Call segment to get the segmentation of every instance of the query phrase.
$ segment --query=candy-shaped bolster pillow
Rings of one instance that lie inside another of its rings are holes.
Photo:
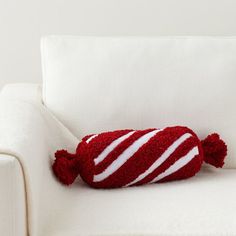
[[[75,154],[71,154],[64,150],[60,150],[55,153],[56,159],[53,165],[53,170],[58,179],[64,184],[71,185],[79,174],[84,181],[94,188],[110,188],[123,187],[176,180],[188,178],[194,176],[200,169],[203,161],[216,167],[222,167],[224,163],[224,159],[227,153],[227,146],[220,138],[218,134],[212,134],[207,136],[205,140],[200,141],[196,134],[190,129],[186,127],[176,126],[163,129],[129,130],[120,130],[87,136],[79,143]]]

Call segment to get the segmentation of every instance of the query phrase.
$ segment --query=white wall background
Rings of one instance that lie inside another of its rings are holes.
[[[106,35],[236,35],[236,0],[0,0],[0,89],[5,83],[22,82],[41,82],[40,56],[39,45],[41,35],[52,34]]]

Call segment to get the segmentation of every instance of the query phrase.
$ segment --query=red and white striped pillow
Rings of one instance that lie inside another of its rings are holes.
[[[80,174],[81,178],[92,187],[99,188],[108,188],[123,187],[175,180],[188,178],[195,175],[200,169],[203,162],[204,161],[216,167],[222,167],[227,152],[227,148],[225,144],[220,138],[218,134],[209,135],[205,140],[200,141],[195,133],[190,129],[186,127],[176,126],[163,129],[129,130],[120,130],[91,135],[84,137],[77,147],[75,154],[69,154],[66,150],[56,151],[56,160],[53,165],[53,169],[55,174],[61,182],[68,185],[73,183],[76,177]]]

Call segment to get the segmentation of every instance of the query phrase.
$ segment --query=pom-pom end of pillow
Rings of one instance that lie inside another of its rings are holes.
[[[66,150],[60,150],[55,153],[55,156],[56,158],[52,166],[53,171],[55,175],[60,182],[65,185],[71,185],[75,180],[79,173],[78,162],[76,158],[75,159],[76,155],[68,153]]]
[[[202,146],[204,155],[204,161],[209,164],[214,166],[217,168],[221,168],[223,167],[225,158],[227,154],[227,146],[217,133],[213,133],[213,134],[208,135],[205,139],[201,141]]]

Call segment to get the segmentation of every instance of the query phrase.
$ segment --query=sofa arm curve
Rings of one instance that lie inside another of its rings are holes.
[[[9,236],[17,235],[20,236],[27,236],[27,227],[26,204],[25,185],[23,172],[20,164],[17,159],[13,156],[4,154],[0,154],[0,215],[0,235]]]
[[[42,212],[45,208],[47,204],[46,199],[54,199],[60,190],[60,187],[58,188],[50,167],[51,163],[54,158],[54,153],[57,149],[64,148],[74,151],[78,140],[69,132],[67,128],[62,125],[39,101],[15,98],[8,98],[6,91],[4,96],[0,96],[0,154],[2,154],[13,157],[17,160],[22,168],[25,184],[27,216],[27,230],[29,235],[42,235],[43,233],[39,234],[39,230],[44,230]],[[2,156],[4,155],[0,155],[0,161]],[[53,191],[54,187],[57,189]]]

